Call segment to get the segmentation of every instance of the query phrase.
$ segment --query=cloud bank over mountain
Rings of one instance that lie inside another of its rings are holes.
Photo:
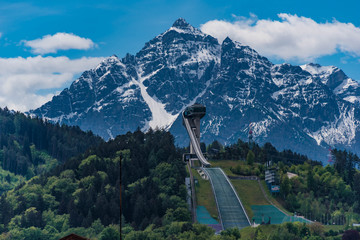
[[[61,88],[65,83],[70,82],[79,74],[87,69],[95,67],[104,58],[87,58],[85,57],[73,60],[66,57],[47,57],[37,56],[25,58],[21,57],[13,58],[0,58],[0,83],[2,87],[0,89],[0,106],[3,107],[7,106],[10,109],[25,111],[40,106],[51,99],[54,93],[49,92],[44,94],[40,92],[56,88]]]
[[[232,39],[248,45],[256,49],[262,54],[269,57],[275,57],[286,60],[312,61],[317,58],[339,52],[346,53],[360,58],[360,28],[350,23],[343,23],[336,20],[335,19],[331,22],[320,23],[310,18],[283,13],[278,14],[279,20],[263,19],[259,19],[253,14],[249,18],[241,17],[236,17],[236,21],[232,22],[221,20],[216,20],[208,21],[200,27],[202,31],[217,38],[221,42],[228,36]]]

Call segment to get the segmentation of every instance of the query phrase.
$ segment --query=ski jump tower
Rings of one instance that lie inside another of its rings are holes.
[[[206,107],[200,104],[196,103],[188,107],[184,110],[183,114],[183,123],[189,135],[190,139],[190,154],[184,154],[184,161],[190,161],[190,165],[192,165],[192,160],[199,160],[204,168],[210,166],[210,164],[203,155],[200,146],[200,119],[205,116],[206,112]]]
[[[243,228],[251,225],[245,210],[235,190],[230,181],[225,174],[220,168],[204,168],[210,166],[210,164],[203,155],[200,148],[200,119],[206,115],[206,107],[195,102],[195,104],[186,108],[182,114],[183,116],[183,123],[190,137],[190,153],[184,154],[183,157],[184,161],[188,162],[187,165],[189,171],[192,193],[191,192],[192,200],[192,211],[194,223],[196,220],[196,203],[195,190],[192,172],[190,167],[193,163],[193,160],[199,160],[202,166],[202,170],[208,177],[211,183],[216,202],[222,229],[234,227]]]

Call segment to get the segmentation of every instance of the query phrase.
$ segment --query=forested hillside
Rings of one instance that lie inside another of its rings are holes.
[[[360,221],[360,173],[355,166],[359,164],[359,158],[355,155],[349,152],[334,149],[332,153],[334,161],[332,165],[322,166],[315,166],[309,163],[288,166],[284,165],[279,165],[279,169],[281,177],[281,194],[279,197],[283,199],[285,207],[289,210],[305,216],[309,219],[327,224],[348,224],[352,222]],[[288,172],[294,173],[298,175],[289,179],[286,174]]]
[[[240,160],[238,165],[230,169],[234,174],[245,175],[256,175],[263,177],[266,166],[262,165],[270,161],[273,168],[277,168],[280,178],[280,193],[277,197],[278,201],[288,210],[304,216],[308,219],[326,224],[349,224],[360,220],[360,172],[357,168],[360,162],[359,156],[348,151],[335,149],[331,152],[333,163],[323,166],[318,162],[310,160],[306,156],[295,153],[290,150],[278,151],[269,143],[260,146],[256,144],[251,144],[239,140],[237,144],[224,147],[216,141],[215,141],[207,147],[203,145],[203,150],[207,152],[209,158],[215,160]],[[288,172],[295,174],[289,179]],[[251,164],[256,161],[258,164]],[[242,163],[246,160],[246,164]]]
[[[240,140],[235,144],[225,147],[216,141],[209,145],[201,144],[202,149],[214,165],[221,165],[221,161],[231,162],[234,167],[229,167],[234,175],[256,175],[263,179],[266,167],[265,163],[271,161],[271,166],[278,169],[280,177],[281,191],[277,197],[278,201],[290,211],[307,217],[315,222],[312,224],[306,225],[302,223],[286,223],[279,225],[267,225],[254,228],[249,227],[241,230],[231,229],[224,231],[219,235],[215,235],[213,230],[205,225],[191,224],[188,213],[182,207],[184,203],[181,199],[181,191],[173,192],[171,197],[167,193],[171,190],[166,186],[180,186],[180,190],[183,185],[175,185],[175,179],[167,181],[173,176],[178,176],[177,171],[184,168],[178,160],[164,168],[165,162],[169,162],[169,158],[156,167],[151,167],[149,176],[144,172],[143,167],[156,166],[153,162],[164,153],[160,150],[156,150],[151,154],[155,157],[147,158],[140,164],[133,162],[127,162],[125,174],[132,173],[138,175],[131,180],[128,175],[123,175],[125,181],[123,193],[128,196],[124,200],[125,224],[122,230],[125,240],[141,239],[259,239],[287,240],[292,239],[340,239],[346,228],[350,229],[351,224],[360,220],[358,213],[360,191],[359,187],[360,174],[355,166],[358,162],[358,156],[345,151],[333,150],[334,164],[324,167],[318,162],[288,150],[279,152],[269,142],[263,145],[251,144]],[[138,137],[132,140],[132,145],[146,145],[151,143],[142,142],[143,134],[137,133]],[[342,225],[333,230],[329,227],[323,227],[328,224]],[[289,179],[287,175],[287,171],[298,175]],[[162,181],[157,181],[159,175],[164,177]],[[178,163],[179,168],[170,167]],[[156,142],[164,146],[162,140]],[[178,149],[185,152],[187,149]],[[179,201],[173,201],[178,197]]]
[[[139,130],[119,136],[109,142],[105,142],[89,133],[84,133],[76,127],[53,125],[36,118],[31,119],[20,113],[12,113],[5,109],[0,111],[1,148],[0,152],[2,184],[22,181],[15,189],[3,193],[0,199],[0,239],[58,239],[71,233],[76,233],[94,240],[119,239],[120,233],[120,219],[123,224],[123,236],[127,239],[137,239],[145,236],[160,239],[179,237],[179,239],[236,239],[241,235],[239,231],[224,231],[221,236],[215,236],[212,230],[204,226],[190,224],[191,219],[186,202],[186,189],[183,181],[186,176],[184,164],[181,160],[181,154],[186,150],[175,147],[174,138],[169,132],[157,130],[144,133]],[[212,161],[232,160],[241,166],[230,169],[234,174],[263,176],[264,163],[271,161],[279,170],[281,181],[281,192],[278,198],[286,208],[320,222],[349,223],[350,213],[354,220],[359,219],[360,174],[355,167],[359,161],[357,156],[344,151],[334,150],[334,165],[326,167],[290,150],[279,152],[269,142],[262,146],[247,143],[240,140],[235,144],[224,147],[216,141],[209,145],[201,144],[203,150]],[[287,239],[276,237],[280,235],[286,235],[295,229],[289,225],[277,227],[267,233],[270,239]],[[307,226],[308,231],[302,238],[317,235]],[[296,173],[297,177],[287,179],[287,172]],[[322,229],[321,237],[327,235]],[[305,226],[295,226],[301,230]],[[300,236],[295,230],[292,234]],[[122,207],[120,212],[120,195]]]
[[[1,232],[0,239],[58,239],[74,232],[92,239],[117,239],[119,235],[120,211],[120,157],[128,158],[129,151],[120,146],[122,139],[118,138],[110,143],[103,143],[99,148],[94,148],[79,156],[70,159],[49,172],[35,177],[30,180],[3,194],[0,199],[0,220]]]
[[[261,146],[255,143],[251,143],[245,142],[240,139],[234,144],[226,146],[222,146],[217,140],[213,142],[207,146],[203,143],[201,143],[202,151],[207,153],[209,158],[212,160],[246,160],[250,151],[254,156],[254,161],[261,163],[265,163],[269,161],[276,163],[281,162],[286,165],[301,164],[306,162],[310,162],[314,165],[321,165],[321,163],[317,161],[313,161],[306,156],[289,150],[278,151],[272,144],[268,142]]]
[[[58,239],[72,232],[93,239],[118,239],[120,219],[138,229],[143,229],[150,224],[161,225],[166,222],[170,223],[177,220],[186,221],[190,220],[190,214],[185,203],[186,191],[184,184],[185,170],[179,150],[174,146],[174,139],[170,133],[163,131],[150,131],[145,134],[139,131],[119,136],[114,139],[89,150],[77,157],[72,158],[49,172],[36,177],[3,194],[0,199],[0,220],[1,232],[0,239]],[[120,217],[120,160],[121,158],[122,200],[123,205]]]
[[[178,149],[174,145],[174,138],[169,132],[161,131],[150,131],[145,134],[140,131],[120,136],[116,139],[121,148],[128,148],[127,155],[123,156],[121,165],[122,169],[123,203],[123,213],[126,222],[130,223],[136,229],[144,229],[150,224],[161,226],[163,222],[182,221],[190,221],[190,213],[187,208],[186,201],[186,197],[185,178],[186,174],[184,164],[181,159],[181,155]]]
[[[19,182],[49,170],[59,164],[72,157],[84,152],[90,147],[99,145],[103,140],[89,132],[83,132],[77,127],[72,127],[55,125],[37,118],[30,118],[21,113],[9,111],[7,108],[0,109],[0,192],[8,190],[12,188]]]

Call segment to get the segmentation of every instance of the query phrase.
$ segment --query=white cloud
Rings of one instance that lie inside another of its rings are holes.
[[[331,22],[319,23],[309,18],[282,13],[277,15],[281,20],[258,19],[253,15],[249,18],[239,17],[233,22],[218,20],[213,20],[206,23],[201,26],[202,31],[215,37],[221,42],[228,36],[232,39],[252,47],[260,53],[269,57],[275,57],[287,60],[291,60],[310,61],[322,56],[329,55],[339,52],[343,52],[355,56],[360,56],[360,29],[351,23],[342,23],[335,20]]]
[[[91,39],[85,38],[80,37],[71,33],[55,33],[57,34],[43,36],[42,38],[29,41],[23,40],[25,46],[32,48],[32,52],[36,54],[56,53],[59,50],[67,50],[71,49],[86,50],[94,47],[95,43]]]
[[[0,58],[0,107],[4,107],[6,106],[10,109],[25,111],[36,108],[40,106],[51,99],[54,94],[43,95],[38,93],[39,90],[49,90],[59,88],[73,80],[75,75],[79,74],[88,69],[93,68],[101,62],[105,58],[88,58],[84,57],[79,59],[72,60],[66,57],[47,57],[37,56],[25,58],[20,57],[14,58]]]

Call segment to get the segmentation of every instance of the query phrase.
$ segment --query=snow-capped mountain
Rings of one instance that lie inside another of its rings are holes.
[[[360,103],[360,86],[359,82],[355,81],[347,76],[342,70],[334,66],[321,66],[317,64],[312,63],[300,66],[303,70],[307,71],[316,77],[320,78],[323,84],[327,85],[333,92],[344,100],[353,103]]]
[[[151,40],[134,56],[129,54],[120,59],[114,55],[101,62],[96,68],[85,72],[69,88],[64,90],[49,102],[30,113],[53,121],[73,125],[78,125],[84,130],[90,130],[107,139],[139,127],[143,130],[156,127],[168,129],[175,135],[176,141],[179,145],[185,145],[189,141],[181,120],[181,113],[185,107],[196,102],[203,103],[207,108],[207,114],[203,119],[201,128],[202,140],[208,143],[216,139],[226,144],[237,142],[238,138],[247,140],[250,122],[255,141],[261,144],[268,141],[280,149],[289,149],[306,154],[317,160],[325,160],[328,146],[332,146],[349,149],[360,154],[360,84],[346,76],[343,71],[335,67],[325,67],[312,63],[301,66],[286,64],[275,65],[251,48],[227,38],[221,44],[214,38],[189,25],[184,19],[178,19],[171,28]]]

